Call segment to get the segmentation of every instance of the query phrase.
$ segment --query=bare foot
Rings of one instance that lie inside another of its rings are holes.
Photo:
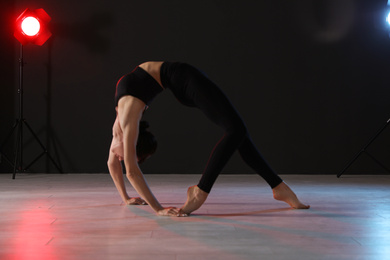
[[[186,214],[188,215],[194,211],[200,208],[203,203],[204,203],[208,196],[208,193],[202,191],[199,187],[195,185],[188,188],[187,195],[187,200],[183,207],[179,210],[181,214]]]
[[[276,200],[284,201],[288,204],[293,208],[298,209],[309,209],[311,205],[306,205],[300,202],[296,195],[289,187],[286,183],[283,182],[277,186],[273,189],[273,195]]]

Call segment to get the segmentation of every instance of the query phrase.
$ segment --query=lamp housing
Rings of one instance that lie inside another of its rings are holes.
[[[23,46],[29,43],[41,46],[50,38],[52,34],[49,30],[47,24],[50,22],[51,18],[42,8],[34,10],[27,9],[22,12],[16,20],[15,27],[14,36]]]

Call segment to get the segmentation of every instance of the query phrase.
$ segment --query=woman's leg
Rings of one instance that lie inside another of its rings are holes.
[[[206,167],[200,180],[197,186],[188,188],[187,201],[182,208],[182,212],[190,213],[200,207],[206,199],[212,187],[223,168],[236,150],[238,150],[246,163],[268,182],[273,190],[284,184],[281,178],[275,174],[262,157],[255,147],[249,136],[247,129],[242,119],[225,94],[210,80],[197,70],[193,70],[187,82],[186,92],[191,98],[199,109],[213,122],[222,128],[224,132],[223,136],[213,149]],[[282,193],[285,195],[275,197],[274,191],[274,198],[286,201],[286,196],[290,197],[287,193]]]
[[[187,200],[185,204],[182,208],[182,212],[188,214],[198,209],[205,201],[212,187],[223,168],[246,136],[246,128],[239,116],[235,112],[227,117],[221,118],[217,121],[214,121],[224,129],[224,134],[214,148],[209,158],[207,165],[199,182],[198,185],[190,187],[187,192]],[[207,110],[205,114],[210,116]]]
[[[208,119],[217,125],[223,130],[224,134],[215,146],[211,153],[208,161],[203,173],[202,177],[199,182],[198,187],[205,192],[209,193],[218,176],[225,166],[233,154],[241,144],[247,135],[247,129],[241,117],[225,94],[210,80],[201,73],[194,71],[187,84],[187,93],[190,93],[191,97],[197,108],[198,108],[205,114]]]
[[[244,140],[238,148],[238,152],[246,164],[249,166],[258,174],[269,184],[272,189],[284,181],[275,173],[264,159],[255,146],[249,135],[248,134]]]
[[[231,122],[232,127],[225,127],[230,120],[224,119],[222,121],[226,124],[221,124],[220,120],[219,123],[224,129],[225,133],[216,145],[213,150],[208,161],[207,165],[199,182],[198,185],[190,187],[187,192],[187,200],[185,204],[181,209],[182,213],[189,214],[199,208],[205,201],[212,187],[220,173],[237,148],[245,137],[246,133],[246,127],[242,124],[234,124]],[[229,119],[235,118],[233,116]]]
[[[220,173],[223,169],[227,163],[244,139],[246,135],[246,129],[244,124],[240,122],[239,118],[233,118],[236,116],[231,116],[227,119],[224,119],[224,124],[218,124],[223,128],[224,134],[212,151],[204,171],[202,177],[199,182],[198,187],[204,191],[210,193],[212,187]]]
[[[193,70],[187,81],[187,85],[186,90],[187,94],[199,109],[214,123],[223,129],[224,134],[212,151],[205,169],[198,185],[189,188],[187,194],[187,201],[181,211],[188,214],[197,209],[203,204],[218,176],[228,161],[244,139],[247,134],[247,129],[241,118],[224,93],[211,81],[200,72],[196,70]]]
[[[274,198],[277,200],[283,201],[290,205],[292,208],[301,209],[307,209],[311,207],[300,202],[296,195],[282,179],[274,172],[263,158],[256,148],[251,139],[248,135],[242,143],[238,149],[239,152],[243,160],[253,169],[269,184],[272,189]]]

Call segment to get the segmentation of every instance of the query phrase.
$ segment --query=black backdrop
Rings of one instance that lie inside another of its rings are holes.
[[[323,0],[277,1],[259,1],[201,0],[197,1],[161,0],[138,1],[126,0],[105,1],[101,0],[67,1],[50,0],[16,1],[7,0],[0,3],[1,23],[0,141],[4,139],[18,114],[17,88],[19,45],[13,34],[12,23],[25,8],[44,8],[52,18],[50,25],[53,36],[42,47],[31,45],[24,46],[25,117],[66,173],[107,172],[106,162],[115,113],[113,99],[116,81],[139,63],[150,60],[186,61],[202,69],[227,93],[245,120],[253,139],[264,156],[278,173],[336,174],[384,123],[390,116],[390,87],[388,83],[390,63],[390,42],[385,21],[386,1]],[[142,166],[146,173],[201,173],[210,152],[222,133],[196,110],[181,106],[168,91],[164,91],[154,102],[145,115],[159,141],[158,153]],[[390,127],[369,150],[375,157],[389,166]],[[383,169],[363,155],[349,171],[353,173],[384,173]],[[40,150],[34,140],[25,131],[24,160],[28,163]],[[225,168],[225,173],[250,173],[236,154]],[[57,172],[46,158],[42,158],[30,169],[35,172]],[[10,172],[11,168],[1,157],[0,172]],[[12,141],[2,151],[12,157]]]

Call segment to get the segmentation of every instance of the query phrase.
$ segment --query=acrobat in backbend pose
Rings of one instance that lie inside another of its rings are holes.
[[[311,207],[300,202],[295,194],[269,166],[258,151],[252,141],[241,117],[223,92],[207,77],[200,71],[192,66],[185,63],[171,62],[145,62],[137,67],[130,73],[123,76],[118,82],[115,96],[117,115],[113,128],[113,137],[108,162],[109,171],[123,200],[127,204],[148,204],[158,215],[179,216],[186,216],[199,208],[205,201],[213,185],[223,168],[236,150],[238,151],[244,161],[262,177],[272,188],[274,198],[285,202],[295,209],[306,209]],[[142,115],[153,99],[165,89],[170,89],[176,98],[184,105],[198,108],[213,122],[224,130],[224,134],[211,153],[208,163],[198,184],[189,188],[187,194],[187,202],[179,209],[172,207],[164,208],[157,200],[148,186],[138,164],[146,159],[155,151],[156,145],[154,138],[149,132],[145,131],[145,126],[140,126]],[[124,183],[121,164],[122,159],[126,170],[126,176],[141,198],[130,198],[126,191]]]

